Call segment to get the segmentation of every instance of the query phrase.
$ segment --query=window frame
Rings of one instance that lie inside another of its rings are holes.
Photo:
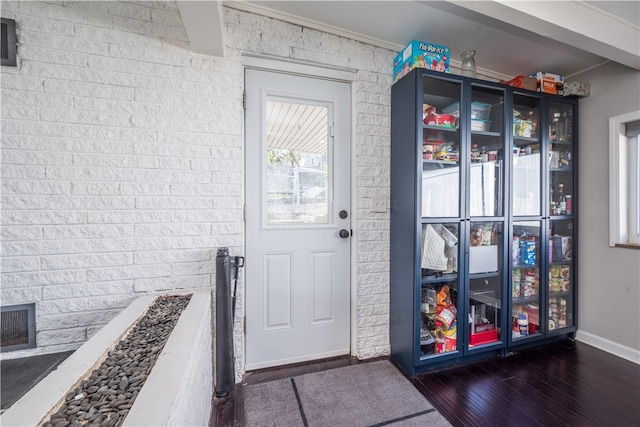
[[[629,224],[630,212],[634,196],[636,197],[636,207],[638,194],[631,194],[630,182],[632,177],[637,181],[640,177],[640,165],[628,161],[630,153],[629,146],[630,138],[626,137],[626,124],[640,119],[640,110],[609,118],[609,243],[609,247],[627,247],[640,249],[640,241],[632,241],[632,231]],[[640,212],[635,212],[635,215],[640,215]]]

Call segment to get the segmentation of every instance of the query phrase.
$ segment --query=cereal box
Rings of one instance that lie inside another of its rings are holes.
[[[448,47],[439,45],[432,43],[418,41],[414,40],[407,45],[394,59],[394,82],[398,80],[415,68],[421,68],[449,73],[450,50]]]

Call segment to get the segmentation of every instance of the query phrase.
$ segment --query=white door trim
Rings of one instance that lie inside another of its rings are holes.
[[[357,226],[356,161],[356,136],[355,127],[357,114],[355,106],[356,90],[353,84],[357,79],[357,70],[345,68],[305,63],[279,58],[250,53],[243,53],[241,57],[242,71],[244,76],[246,69],[253,69],[270,71],[345,82],[350,84],[351,90],[350,102],[351,106],[350,141],[351,164],[350,201],[351,228],[353,232],[352,243],[350,247],[351,262],[350,271],[351,310],[350,315],[350,325],[351,329],[350,340],[350,354],[353,356],[357,355],[358,330],[357,325],[358,314],[357,307],[357,277],[356,273],[357,235]],[[243,351],[242,372],[245,373],[246,360],[244,352],[246,351],[246,333],[243,329],[241,342]],[[243,291],[243,307],[246,307],[246,291]],[[246,135],[242,135],[245,139],[245,158],[246,156]],[[244,318],[247,313],[242,313]],[[246,239],[244,243],[246,249]],[[246,238],[246,229],[244,233]]]
[[[328,66],[317,64],[310,64],[292,60],[249,53],[242,53],[241,62],[244,68],[257,69],[298,75],[339,81],[351,83],[357,80],[357,70],[345,68]]]

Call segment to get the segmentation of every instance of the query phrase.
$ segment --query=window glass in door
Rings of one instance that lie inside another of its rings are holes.
[[[266,190],[264,211],[266,215],[265,226],[295,224],[328,224],[330,189],[329,181],[331,163],[329,144],[329,106],[275,99],[266,102],[266,168],[265,186]]]

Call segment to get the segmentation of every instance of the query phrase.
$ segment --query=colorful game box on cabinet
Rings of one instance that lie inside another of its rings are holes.
[[[407,45],[394,59],[394,82],[398,80],[415,68],[421,68],[449,73],[450,50],[449,47],[439,45],[432,43],[418,41],[414,40]]]

